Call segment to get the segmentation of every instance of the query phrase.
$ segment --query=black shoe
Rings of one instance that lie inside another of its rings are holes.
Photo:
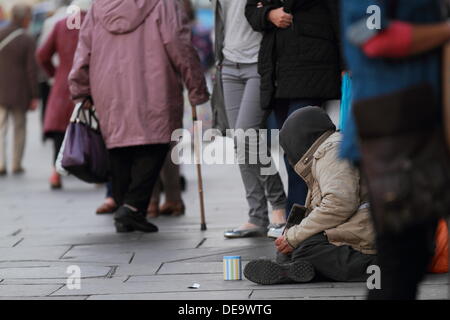
[[[268,285],[292,283],[304,283],[312,281],[315,276],[314,268],[311,263],[304,261],[299,261],[287,264],[281,264],[268,260],[254,260],[247,264],[244,270],[244,274],[247,279],[257,284]]]
[[[119,233],[130,233],[135,231],[135,229],[129,226],[126,226],[121,223],[115,222],[116,232]]]
[[[128,208],[124,206],[122,206],[115,212],[114,217],[116,223],[121,224],[123,227],[132,229],[138,231],[149,233],[156,232],[158,231],[158,227],[151,223],[147,221],[144,215],[139,212],[135,212]]]

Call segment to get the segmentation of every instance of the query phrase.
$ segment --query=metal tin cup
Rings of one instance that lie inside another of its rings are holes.
[[[229,281],[238,280],[242,280],[242,271],[241,256],[225,256],[223,259],[224,280]]]

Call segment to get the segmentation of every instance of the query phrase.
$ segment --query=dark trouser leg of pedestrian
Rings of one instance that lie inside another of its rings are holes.
[[[398,234],[390,234],[386,233],[377,235],[377,242],[379,266],[381,271],[381,290],[370,290],[368,297],[371,300],[412,300],[416,298],[418,286],[423,279],[427,271],[434,253],[435,241],[435,232],[437,224],[436,220],[409,228]]]
[[[163,166],[160,176],[161,183],[164,188],[165,202],[160,209],[160,214],[165,215],[177,216],[181,216],[185,214],[185,206],[183,202],[181,194],[180,173],[180,166],[172,161],[170,154],[172,149],[175,147],[176,143],[172,142],[170,145],[170,149]]]
[[[48,99],[51,89],[47,81],[44,81],[39,83],[39,90],[40,96],[42,100],[41,120],[42,127],[44,125],[45,113]]]
[[[131,172],[132,162],[134,155],[134,148],[117,148],[109,150],[111,172],[112,190],[112,194],[115,201],[118,206],[123,206],[126,193],[128,189],[131,182]]]
[[[54,132],[52,135],[54,146],[54,155],[53,160],[54,160],[53,164],[55,164],[61,148],[64,140],[65,134],[65,132]]]
[[[13,173],[19,174],[23,172],[22,162],[24,154],[26,141],[26,123],[27,125],[26,111],[19,109],[13,109],[12,112],[14,123],[14,135],[13,158]]]
[[[113,191],[116,201],[121,207],[116,211],[115,216],[117,231],[120,232],[136,230],[146,232],[154,232],[158,231],[157,227],[150,223],[146,219],[146,214],[153,188],[158,178],[169,148],[169,144],[161,144],[159,145],[149,145],[115,149],[110,152],[111,157],[113,181]]]
[[[7,152],[6,148],[7,144],[7,140],[8,120],[9,112],[7,108],[5,107],[0,106],[0,175],[6,175],[7,171],[6,172],[7,168],[6,166],[7,162]]]
[[[303,180],[294,170],[285,157],[285,161],[288,177],[288,191],[286,212],[289,213],[291,210],[293,205],[296,204],[304,205],[308,190],[306,183]],[[307,106],[321,106],[323,102],[322,100],[301,100],[279,99],[275,103],[274,113],[278,125],[278,129],[281,129],[287,119],[291,114],[300,109]]]
[[[62,188],[62,184],[61,177],[56,170],[55,165],[57,159],[64,140],[65,134],[64,132],[50,132],[52,133],[47,133],[47,136],[51,137],[53,141],[54,150],[52,167],[53,165],[53,171],[51,176],[49,180],[50,180],[50,186],[52,190],[57,190]]]
[[[329,280],[343,282],[365,282],[368,278],[367,270],[370,265],[377,265],[377,255],[372,255],[364,254],[347,245],[341,246],[334,245],[329,242],[325,234],[321,233],[314,236],[304,241],[292,254],[292,262],[301,261],[306,261],[312,264],[317,277]]]

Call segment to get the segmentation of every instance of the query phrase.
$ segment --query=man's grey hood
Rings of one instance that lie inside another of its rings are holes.
[[[286,121],[280,133],[280,144],[285,152],[288,159],[292,166],[295,166],[306,153],[322,135],[329,131],[335,131],[336,128],[329,116],[321,107],[308,107],[302,108],[293,113]]]
[[[138,28],[146,19],[151,12],[160,1],[166,1],[164,0],[94,0],[94,8],[96,13],[105,29],[114,34],[124,34],[132,32]]]

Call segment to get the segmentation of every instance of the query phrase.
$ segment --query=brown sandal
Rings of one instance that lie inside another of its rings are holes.
[[[176,217],[180,216],[185,215],[185,206],[183,202],[176,203],[168,202],[164,204],[159,208],[161,216],[162,215],[166,215]]]
[[[159,217],[160,213],[159,207],[159,203],[155,202],[151,202],[147,210],[147,216],[150,218],[155,218]]]
[[[96,210],[96,214],[110,214],[114,213],[117,209],[117,205],[114,203],[109,202],[105,202]]]

